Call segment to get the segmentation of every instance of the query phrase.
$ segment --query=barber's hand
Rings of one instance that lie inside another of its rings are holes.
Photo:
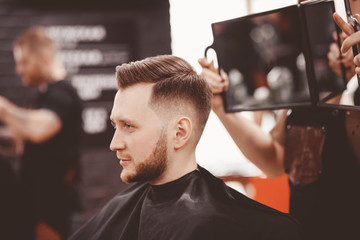
[[[335,33],[334,38],[335,42],[330,45],[328,54],[327,55],[329,61],[329,65],[334,72],[339,76],[341,77],[342,75],[342,69],[341,65],[343,65],[345,70],[346,78],[347,81],[349,81],[355,73],[355,66],[353,60],[353,53],[350,49],[346,52],[345,53],[341,53],[339,47],[337,43],[338,39],[337,40],[337,36]],[[346,34],[342,32],[340,35],[340,40],[341,44],[347,37]]]
[[[342,19],[337,13],[334,13],[334,19],[337,24],[348,37],[343,41],[341,48],[341,53],[345,53],[349,51],[353,45],[360,43],[360,32],[354,32],[353,27]],[[353,62],[354,62],[356,66],[355,71],[356,74],[360,74],[360,56],[358,53],[358,55],[354,57]],[[355,13],[354,17],[360,22],[360,15]]]
[[[206,58],[202,58],[198,60],[198,61],[202,68],[202,70],[201,74],[206,80],[210,86],[212,90],[213,94],[212,103],[212,107],[215,112],[219,110],[223,110],[223,101],[220,95],[220,93],[221,93],[227,90],[228,86],[228,80],[227,76],[225,72],[221,70],[220,73],[221,75],[218,74],[218,70],[215,68],[214,63],[213,61],[209,62]]]

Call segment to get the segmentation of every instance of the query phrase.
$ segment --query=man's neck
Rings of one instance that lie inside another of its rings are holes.
[[[150,181],[148,182],[152,185],[160,185],[176,180],[193,171],[197,169],[197,163],[195,157],[195,152],[191,157],[178,159],[179,160],[170,161],[167,168],[164,173],[160,177]],[[186,159],[186,161],[183,160]]]
[[[45,81],[36,88],[40,89],[38,90],[43,92],[47,90],[49,84],[51,83],[60,81],[65,79],[66,75],[66,72],[63,66],[60,64],[56,62],[53,62],[49,67],[49,76],[47,77],[47,81]]]

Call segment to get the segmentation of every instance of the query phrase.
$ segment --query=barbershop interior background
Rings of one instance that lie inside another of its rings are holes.
[[[83,208],[74,218],[74,225],[78,226],[95,213],[117,193],[126,187],[119,178],[121,168],[115,154],[108,149],[113,132],[109,119],[113,98],[116,91],[115,65],[159,54],[172,54],[182,57],[188,61],[200,72],[197,60],[204,55],[204,49],[212,43],[211,23],[294,4],[297,0],[195,0],[105,0],[95,3],[83,0],[50,1],[40,0],[0,0],[0,93],[22,107],[35,92],[22,86],[20,77],[15,74],[12,52],[12,41],[16,36],[29,27],[36,25],[45,25],[50,35],[58,44],[61,50],[58,56],[65,65],[68,75],[68,79],[77,90],[84,103],[83,126],[85,133],[81,156],[82,178],[79,186]],[[288,212],[288,188],[286,175],[276,179],[265,179],[262,173],[243,156],[215,115],[211,113],[210,118],[197,150],[197,162],[219,177],[223,178],[228,184],[252,198],[285,212]],[[274,117],[270,114],[264,116],[262,127],[266,130],[270,130],[274,123]],[[18,159],[11,159],[14,169],[18,168]],[[252,118],[251,112],[243,112],[247,117]],[[339,5],[340,0],[334,2]],[[276,194],[272,193],[276,188]]]

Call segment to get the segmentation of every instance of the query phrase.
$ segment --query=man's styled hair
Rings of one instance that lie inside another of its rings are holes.
[[[36,54],[42,56],[48,56],[54,58],[57,52],[57,47],[53,40],[46,35],[46,31],[45,27],[40,26],[36,26],[27,30],[20,35],[14,42],[14,47],[20,46],[21,47],[26,47],[30,50],[32,54]]]
[[[153,90],[150,102],[151,107],[160,108],[166,111],[177,110],[181,111],[184,107],[189,109],[189,103],[192,107],[198,124],[199,136],[202,133],[209,115],[211,108],[211,102],[212,92],[208,84],[205,79],[197,74],[190,64],[183,59],[172,55],[161,55],[153,57],[149,57],[143,60],[124,64],[116,67],[116,75],[119,89],[124,89],[138,83],[154,83]]]

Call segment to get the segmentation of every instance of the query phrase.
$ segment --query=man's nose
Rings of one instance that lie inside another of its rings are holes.
[[[121,133],[117,130],[115,130],[112,140],[110,144],[110,150],[113,151],[121,150],[125,148],[125,146],[126,146],[122,136],[121,137]]]

